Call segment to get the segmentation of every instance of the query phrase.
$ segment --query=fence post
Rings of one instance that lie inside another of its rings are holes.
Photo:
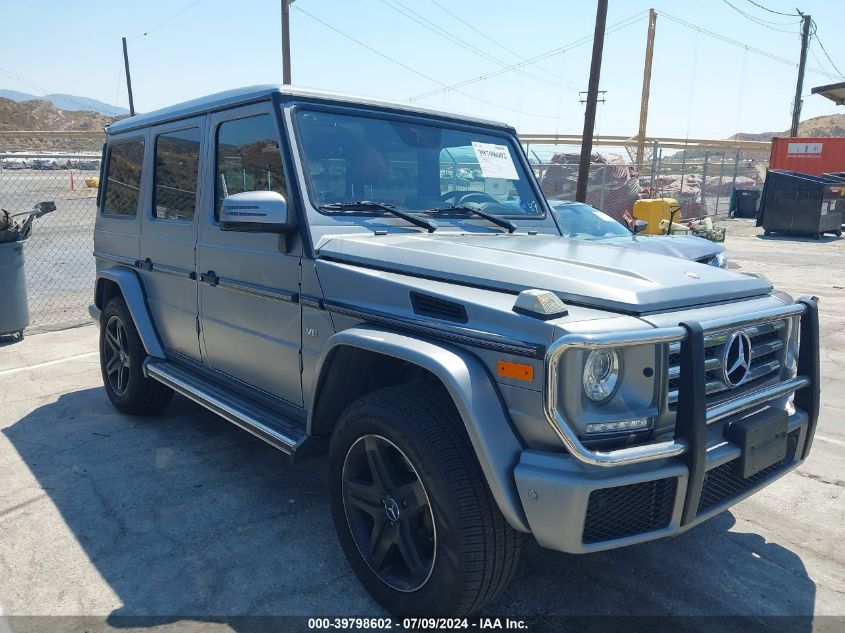
[[[606,198],[606,191],[607,169],[607,164],[605,164],[602,169],[601,190],[601,210],[604,211],[605,204]]]
[[[705,150],[704,160],[702,174],[701,199],[701,206],[702,210],[706,212],[707,209],[705,196],[706,188],[707,175],[709,154],[709,150]]]
[[[717,191],[717,197],[715,207],[715,216],[718,216],[719,212],[719,205],[721,194],[721,188],[723,180],[723,175],[725,159],[725,154],[726,153],[722,152],[722,160],[720,165],[719,180]]]
[[[736,188],[736,180],[738,173],[738,165],[740,158],[740,150],[738,146],[735,151],[734,166],[733,172],[731,192],[731,196],[730,200],[733,201],[735,200],[734,195]],[[731,217],[731,207],[729,203],[728,216]]]
[[[656,172],[658,167],[658,159],[659,143],[656,138],[653,142],[653,150],[650,182],[649,191],[650,197],[654,199],[654,188]]]
[[[686,154],[688,150],[688,145],[685,145],[682,156],[682,160],[680,181],[679,194],[678,192],[679,200],[678,199],[679,207],[679,220],[683,218],[683,209],[682,202],[684,186],[685,169],[686,163]],[[671,235],[671,224],[669,228],[669,232]]]

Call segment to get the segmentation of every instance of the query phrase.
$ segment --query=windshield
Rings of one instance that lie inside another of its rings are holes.
[[[404,211],[461,214],[462,210],[452,208],[473,203],[487,213],[499,216],[539,217],[543,212],[511,141],[504,137],[477,131],[467,131],[435,125],[309,110],[298,110],[296,114],[299,140],[307,174],[311,199],[322,212],[367,213],[367,208],[337,205],[361,201],[374,201]],[[370,212],[384,212],[374,208]]]
[[[589,240],[604,239],[614,237],[630,237],[632,232],[614,219],[602,212],[588,205],[579,203],[556,204],[552,203],[552,209],[558,221],[562,234],[571,238]]]

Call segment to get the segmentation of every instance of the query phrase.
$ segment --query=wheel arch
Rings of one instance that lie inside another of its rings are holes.
[[[95,288],[95,305],[101,310],[105,308],[107,304],[114,296],[121,295],[126,303],[146,352],[150,357],[165,358],[165,354],[151,318],[140,278],[135,271],[119,266],[99,271]]]
[[[315,387],[308,406],[307,430],[310,435],[325,436],[330,434],[340,413],[359,396],[378,388],[417,379],[433,378],[444,388],[453,402],[464,424],[472,446],[496,503],[506,519],[515,529],[525,532],[529,530],[516,487],[513,473],[523,447],[512,427],[506,408],[485,366],[472,354],[462,349],[403,334],[381,330],[366,326],[358,326],[339,332],[331,337],[317,367]]]

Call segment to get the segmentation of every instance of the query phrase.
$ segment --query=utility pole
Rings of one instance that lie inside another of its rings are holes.
[[[643,164],[649,100],[654,46],[657,14],[654,9],[650,9],[647,36],[641,102],[636,158],[637,170],[641,170]]]
[[[576,194],[576,201],[585,203],[586,197],[596,113],[598,97],[601,65],[608,4],[608,0],[598,0],[593,46],[583,133]]]
[[[281,0],[281,19],[282,41],[283,69],[283,84],[288,86],[291,82],[290,44],[290,36],[289,27],[290,23],[289,6],[293,0]]]
[[[127,48],[127,42],[125,36],[122,39],[123,52],[128,93],[130,116],[134,116],[135,113],[133,96]]]
[[[809,33],[811,21],[811,16],[802,14],[803,23],[802,30],[802,41],[795,98],[792,115],[792,122],[789,136],[794,137],[798,135],[798,130],[802,105],[802,94],[806,60],[809,41]]]

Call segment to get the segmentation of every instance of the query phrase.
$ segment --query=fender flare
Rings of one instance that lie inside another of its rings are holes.
[[[515,483],[514,470],[520,459],[523,447],[512,427],[505,407],[485,366],[472,354],[459,348],[435,343],[415,336],[382,330],[366,326],[357,326],[334,334],[329,340],[316,369],[317,380],[314,394],[318,394],[329,368],[327,361],[333,350],[339,347],[353,347],[398,358],[428,370],[442,382],[455,403],[492,494],[502,514],[512,527],[523,532],[530,532]],[[308,429],[310,434],[316,401],[313,397],[308,410]]]
[[[116,266],[98,272],[97,279],[107,279],[117,284],[126,303],[144,347],[149,356],[164,359],[165,353],[150,316],[141,280],[135,271],[121,266]],[[104,310],[106,306],[97,306]]]

